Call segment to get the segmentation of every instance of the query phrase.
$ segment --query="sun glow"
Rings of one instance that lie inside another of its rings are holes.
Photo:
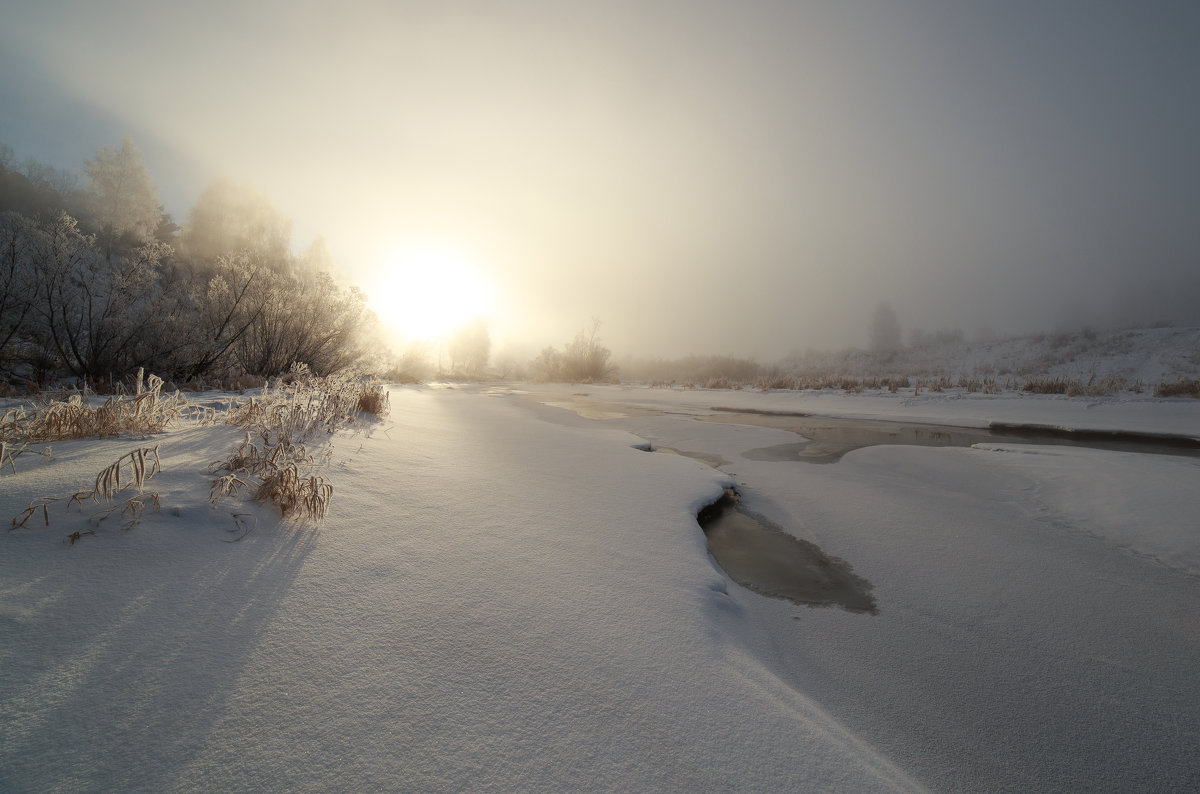
[[[389,256],[376,277],[374,287],[369,294],[369,303],[380,319],[404,337],[432,341],[442,339],[470,320],[487,317],[494,313],[497,303],[495,290],[470,257],[455,249],[436,245],[422,245],[399,249]]]

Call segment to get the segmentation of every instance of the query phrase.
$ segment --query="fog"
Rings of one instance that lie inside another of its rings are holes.
[[[487,319],[495,340],[537,346],[563,342],[599,316],[605,342],[620,354],[729,353],[771,359],[797,349],[865,345],[872,311],[890,301],[905,328],[1016,331],[1167,321],[1200,325],[1200,108],[1193,85],[1200,69],[1200,5],[1082,0],[994,2],[549,2],[409,3],[403,2],[97,3],[80,0],[6,8],[0,36],[0,140],[21,155],[71,168],[128,134],[139,144],[167,207],[180,221],[205,186],[223,175],[256,184],[294,221],[294,246],[304,247],[319,233],[350,278],[366,286],[407,245],[437,245],[463,252],[497,291]]]

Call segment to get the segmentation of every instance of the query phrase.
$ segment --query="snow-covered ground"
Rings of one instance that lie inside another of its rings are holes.
[[[390,420],[336,436],[327,469],[336,493],[320,529],[281,523],[264,508],[209,504],[205,465],[226,455],[239,434],[231,429],[180,428],[158,438],[164,471],[151,482],[163,506],[130,532],[107,527],[71,546],[62,539],[85,522],[57,502],[49,526],[33,525],[0,535],[0,791],[605,790],[722,791],[1016,790],[1197,790],[1200,772],[1200,459],[1062,447],[992,444],[969,448],[869,447],[829,464],[751,459],[744,452],[797,440],[786,430],[696,419],[718,407],[978,425],[1003,421],[1200,436],[1200,401],[1123,398],[724,392],[514,385],[394,389]],[[710,561],[694,513],[734,483],[748,506],[848,563],[875,587],[876,616],[768,599],[736,586]],[[56,443],[52,461],[23,457],[0,477],[0,515],[17,515],[34,496],[69,494],[142,440]],[[232,512],[255,512],[259,525],[240,542],[231,543]],[[643,452],[646,443],[723,460],[719,470],[688,457]]]

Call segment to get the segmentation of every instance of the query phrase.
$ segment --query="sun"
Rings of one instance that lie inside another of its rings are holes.
[[[452,247],[441,245],[414,245],[395,250],[385,260],[368,295],[370,305],[382,321],[406,338],[430,341],[441,340],[470,320],[489,317],[495,310],[497,301],[494,288],[471,257]]]

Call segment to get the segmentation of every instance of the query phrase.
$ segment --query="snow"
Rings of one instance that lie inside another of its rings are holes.
[[[1200,516],[1194,494],[1200,484],[1200,459],[1058,447],[1014,445],[976,445],[977,449],[996,451],[1000,465],[1025,481],[1025,504],[1040,520],[1060,528],[1094,534],[1107,543],[1147,557],[1163,565],[1200,577]]]
[[[861,419],[882,419],[971,427],[986,427],[995,422],[1070,428],[1078,430],[1119,430],[1200,438],[1200,401],[1193,398],[1163,398],[1125,393],[1116,396],[1088,398],[1014,393],[987,395],[957,389],[914,395],[911,388],[892,393],[877,391],[856,394],[833,390],[813,391],[773,391],[655,388],[638,385],[602,385],[574,386],[558,384],[537,385],[536,390],[568,406],[576,394],[587,393],[589,402],[618,403],[654,411],[686,411],[693,414],[713,413],[715,409],[788,412]]]
[[[153,439],[56,443],[52,461],[26,457],[0,476],[0,508],[16,516],[34,496],[70,494],[129,448],[159,443],[164,471],[151,482],[164,507],[129,532],[106,526],[72,546],[62,539],[85,522],[57,502],[50,524],[0,534],[0,791],[609,790],[1193,790],[1200,786],[1200,532],[1198,459],[1007,443],[966,448],[871,447],[852,451],[834,464],[750,460],[744,451],[797,440],[788,431],[695,419],[715,406],[980,425],[996,420],[1200,436],[1200,402],[1125,396],[1095,400],[998,396],[716,392],[517,384],[511,387],[395,388],[391,419],[336,436],[325,472],[336,488],[328,519],[318,528],[278,521],[268,509],[236,502],[210,506],[205,466],[226,454],[240,434],[231,428],[179,428]],[[733,483],[750,507],[844,560],[874,585],[879,615],[804,607],[756,595],[732,583],[709,559],[694,513]],[[718,457],[720,470],[684,456],[646,453],[647,444]],[[253,512],[257,527],[237,543],[230,512]],[[608,418],[590,420],[556,405],[571,405]]]

